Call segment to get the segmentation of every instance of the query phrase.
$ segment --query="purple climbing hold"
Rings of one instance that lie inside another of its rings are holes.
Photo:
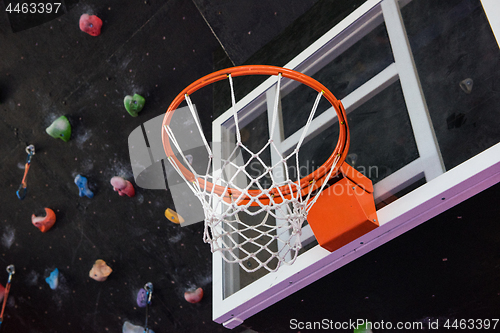
[[[147,291],[143,288],[141,288],[138,293],[137,296],[137,305],[142,308],[147,306]]]

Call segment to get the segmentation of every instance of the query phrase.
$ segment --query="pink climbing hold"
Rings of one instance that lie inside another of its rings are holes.
[[[34,226],[36,226],[40,231],[44,233],[51,229],[54,224],[55,224],[56,220],[56,216],[53,210],[49,208],[45,208],[46,216],[44,217],[42,216],[38,217],[33,214],[31,219]]]
[[[193,303],[197,303],[200,302],[203,297],[203,290],[201,287],[195,290],[189,290],[184,293],[184,296],[187,302]]]
[[[79,24],[80,28],[82,31],[87,33],[92,36],[99,36],[101,32],[102,22],[102,20],[98,17],[94,15],[83,14],[80,18]]]
[[[115,176],[110,181],[110,182],[114,189],[114,191],[117,191],[121,197],[122,196],[126,195],[130,197],[136,196],[135,195],[135,190],[131,182],[122,178],[123,177]]]

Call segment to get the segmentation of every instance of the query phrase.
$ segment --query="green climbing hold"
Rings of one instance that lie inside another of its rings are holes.
[[[124,99],[124,104],[126,109],[131,116],[136,117],[137,117],[139,112],[143,109],[145,102],[145,98],[137,94],[134,94],[134,96],[127,95]]]
[[[66,116],[62,116],[57,119],[47,128],[46,129],[47,134],[48,134],[54,138],[59,138],[66,142],[70,141],[71,133],[71,126],[69,121]]]
[[[373,332],[370,327],[372,326],[370,322],[366,321],[364,324],[358,325],[356,329],[354,329],[354,333],[373,333]]]

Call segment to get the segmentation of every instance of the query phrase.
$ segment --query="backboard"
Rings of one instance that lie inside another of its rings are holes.
[[[500,9],[496,1],[368,0],[287,63],[272,63],[309,75],[324,84],[345,105],[351,134],[351,144],[346,161],[373,181],[375,202],[380,226],[356,240],[331,253],[318,246],[311,229],[307,225],[302,228],[301,242],[304,246],[293,265],[281,267],[276,273],[263,270],[247,273],[236,264],[226,264],[217,252],[213,258],[213,319],[229,328],[236,327],[247,318],[353,260],[496,183],[500,181],[500,115],[497,92],[500,87],[500,52],[495,37],[499,36],[497,16],[492,14]],[[238,88],[239,81],[235,80],[238,114],[241,124],[242,139],[247,146],[256,148],[269,139],[272,115],[269,111],[275,96],[276,78],[262,77],[255,89]],[[281,153],[292,151],[297,144],[310,111],[310,91],[292,82],[284,82],[280,92],[280,110],[278,130],[273,132],[273,139]],[[327,104],[320,104],[317,114],[312,122],[301,150],[300,167],[309,172],[320,166],[333,150],[338,132],[336,117]],[[235,129],[228,103],[221,102],[212,125],[212,141],[223,143],[216,147],[224,156],[224,148],[234,140]],[[272,165],[277,157],[271,150],[265,157]],[[229,91],[219,87],[214,95],[218,98]],[[298,44],[307,36],[293,35]],[[294,49],[289,40],[281,47]]]

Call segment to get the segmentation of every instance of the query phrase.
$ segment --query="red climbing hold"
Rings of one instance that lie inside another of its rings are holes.
[[[115,176],[110,181],[110,182],[114,189],[114,191],[118,192],[120,196],[122,196],[126,195],[130,197],[136,196],[135,195],[135,190],[133,186],[129,181],[122,178],[123,177]]]
[[[193,303],[197,303],[200,302],[203,297],[203,289],[201,288],[196,288],[198,289],[194,290],[191,289],[185,292],[184,296],[187,302]]]
[[[98,17],[94,15],[83,14],[80,18],[79,24],[80,28],[82,31],[87,33],[92,36],[99,36],[101,32],[102,22],[102,20]]]

